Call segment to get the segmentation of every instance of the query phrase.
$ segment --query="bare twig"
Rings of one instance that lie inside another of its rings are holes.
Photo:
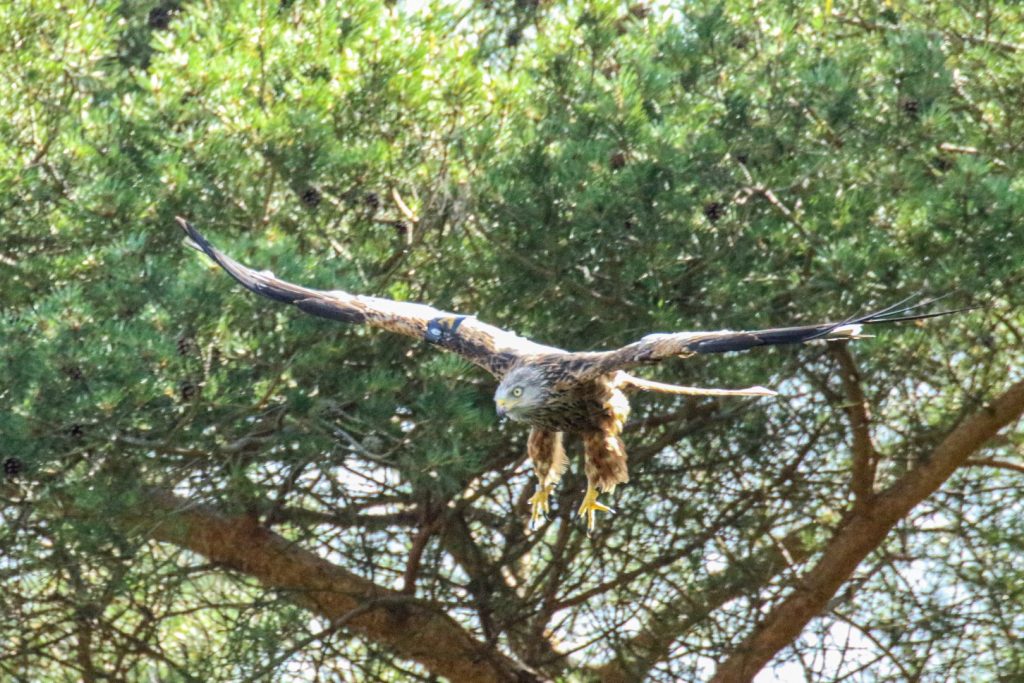
[[[795,212],[782,202],[772,190],[764,185],[755,181],[747,165],[731,155],[727,156],[739,167],[748,185],[740,189],[735,199],[736,203],[744,203],[749,197],[756,196],[763,197],[782,217],[794,227],[811,248],[817,241],[814,236],[809,233]]]
[[[991,467],[1000,469],[1004,469],[1020,473],[1024,473],[1024,464],[1010,462],[993,458],[979,458],[966,461],[966,465],[973,466]]]
[[[937,38],[952,38],[968,44],[981,45],[992,47],[1005,52],[1012,53],[1024,51],[1024,44],[1003,41],[985,36],[976,36],[961,34],[952,30],[942,31],[935,31],[927,32]],[[833,18],[839,23],[853,26],[874,32],[904,32],[903,27],[875,22],[858,17],[850,16],[833,11]]]

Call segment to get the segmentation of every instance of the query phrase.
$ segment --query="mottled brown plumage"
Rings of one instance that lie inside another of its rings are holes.
[[[760,386],[736,390],[708,389],[664,384],[631,376],[624,369],[694,354],[744,350],[763,345],[802,343],[810,340],[859,339],[862,325],[923,319],[957,312],[909,313],[933,300],[907,305],[908,299],[881,311],[839,322],[755,331],[688,332],[650,335],[621,348],[604,352],[571,352],[539,344],[470,317],[458,315],[423,305],[337,291],[316,290],[282,281],[269,272],[249,269],[217,250],[185,219],[177,219],[193,243],[247,289],[277,301],[292,304],[306,313],[342,322],[362,323],[423,340],[458,354],[485,369],[500,381],[495,396],[498,413],[532,426],[527,450],[538,479],[538,490],[531,500],[534,522],[548,509],[548,496],[567,466],[562,433],[579,433],[583,440],[588,488],[579,512],[593,529],[595,512],[610,509],[596,501],[599,492],[610,492],[619,484],[628,481],[626,450],[620,435],[630,410],[626,392],[645,391],[674,394],[729,396],[767,396],[775,393]]]
[[[601,405],[602,409],[597,421],[596,429],[584,430],[582,434],[585,456],[585,471],[588,481],[600,492],[612,493],[617,484],[628,482],[625,445],[620,437],[630,411],[628,399],[622,389],[627,377],[624,373],[618,372],[613,375],[603,377],[595,382],[595,401]]]
[[[539,486],[547,486],[556,484],[567,467],[568,463],[563,446],[563,432],[549,431],[533,426],[528,438],[528,455],[532,461]]]

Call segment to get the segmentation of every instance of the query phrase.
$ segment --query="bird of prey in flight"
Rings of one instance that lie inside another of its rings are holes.
[[[527,450],[538,481],[536,491],[530,500],[533,523],[549,510],[548,498],[567,465],[562,434],[580,433],[584,447],[587,490],[578,512],[592,531],[596,512],[611,510],[597,500],[599,494],[628,481],[627,456],[621,433],[630,409],[627,394],[639,391],[689,395],[728,396],[770,396],[776,393],[761,386],[738,389],[711,389],[664,384],[629,375],[626,370],[670,358],[748,349],[759,346],[802,343],[814,340],[846,340],[860,338],[862,326],[930,318],[958,311],[914,312],[936,300],[930,298],[911,305],[908,299],[884,309],[838,322],[751,331],[705,331],[650,334],[616,350],[577,353],[539,344],[468,316],[445,312],[423,304],[396,301],[383,298],[307,288],[278,279],[271,272],[251,270],[214,248],[185,218],[177,220],[192,242],[246,289],[279,302],[291,304],[309,314],[342,322],[366,324],[416,338],[456,353],[490,372],[499,382],[494,398],[497,414],[531,425]]]

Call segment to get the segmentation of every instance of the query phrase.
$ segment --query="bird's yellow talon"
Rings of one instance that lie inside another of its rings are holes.
[[[546,517],[550,510],[549,498],[552,488],[551,484],[546,486],[539,486],[534,494],[528,501],[531,505],[531,528],[535,528],[543,516]]]
[[[595,527],[595,518],[596,512],[603,512],[614,513],[613,509],[596,501],[599,493],[595,488],[589,486],[578,512],[578,516],[587,518],[587,525],[588,535],[592,532]]]

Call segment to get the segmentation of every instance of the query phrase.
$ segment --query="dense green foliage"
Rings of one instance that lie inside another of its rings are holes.
[[[0,678],[24,680],[307,680],[352,668],[354,679],[427,675],[418,665],[293,605],[289,598],[124,523],[155,488],[253,520],[388,589],[415,578],[415,595],[435,603],[483,641],[553,677],[601,675],[601,663],[664,680],[700,678],[726,657],[838,527],[851,502],[848,402],[832,355],[821,345],[667,362],[649,376],[708,386],[773,385],[779,399],[706,401],[640,398],[627,434],[632,478],[591,540],[573,515],[584,485],[576,444],[549,523],[531,533],[526,526],[531,474],[523,462],[525,429],[495,420],[488,375],[414,340],[318,320],[248,294],[182,244],[172,217],[184,214],[229,254],[297,282],[437,304],[566,348],[608,348],[653,331],[753,327],[834,319],[925,291],[987,307],[932,325],[890,327],[851,347],[875,422],[879,490],[913,467],[959,421],[1020,376],[1024,242],[1024,13],[1018,3],[838,3],[826,21],[823,3],[532,3],[217,2],[32,2],[0,5],[0,305],[0,455],[5,467],[0,533]],[[1024,677],[1024,554],[1019,430],[973,456],[997,464],[966,466],[898,526],[809,629],[774,661],[775,669],[826,679],[1007,680]],[[756,563],[784,541],[799,550],[788,567]],[[664,637],[654,650],[634,637],[641,628]]]

